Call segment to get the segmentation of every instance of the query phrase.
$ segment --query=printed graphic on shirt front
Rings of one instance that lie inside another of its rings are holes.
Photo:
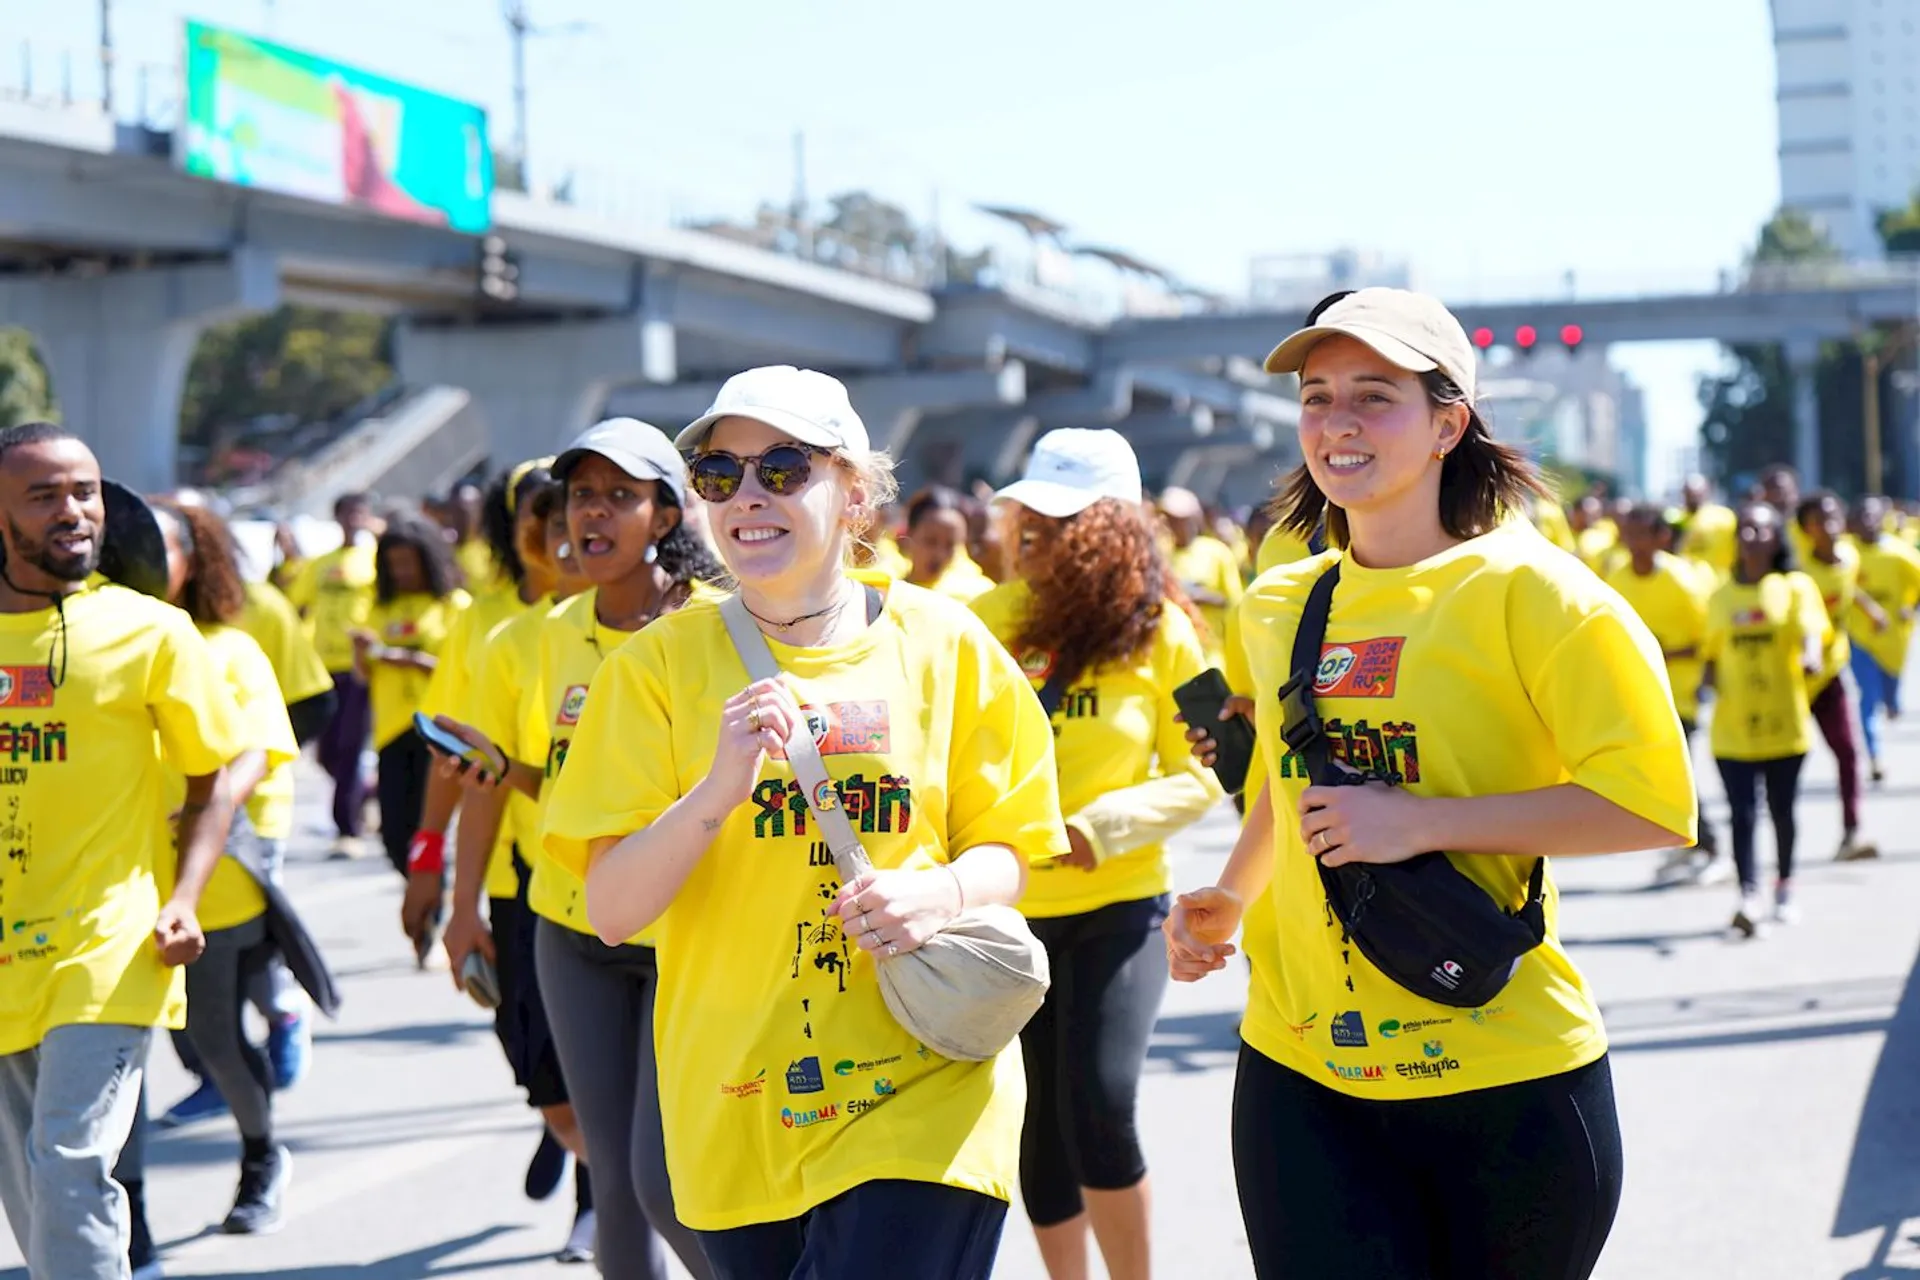
[[[1395,694],[1400,657],[1406,642],[1404,636],[1363,640],[1349,644],[1323,644],[1321,660],[1315,676],[1314,691],[1317,697],[1345,697],[1390,698]]]
[[[1323,721],[1322,728],[1329,740],[1331,759],[1371,778],[1397,785],[1418,783],[1421,779],[1416,727],[1411,721],[1388,720],[1376,725],[1366,718],[1350,721],[1337,717]],[[1307,771],[1304,755],[1290,751],[1282,760],[1281,777],[1288,779],[1306,779]]]
[[[809,813],[814,809],[843,808],[856,831],[865,834],[905,834],[910,830],[914,809],[911,779],[886,773],[871,781],[860,771],[830,784],[832,792],[822,794],[819,805],[812,804],[797,780],[762,779],[749,796],[757,811],[753,816],[755,839],[772,839],[809,835]]]
[[[890,749],[890,719],[888,703],[883,700],[834,702],[822,707],[803,705],[801,709],[818,753],[823,756],[851,754],[886,755]],[[772,759],[786,759],[784,750],[777,749],[769,753]]]
[[[45,666],[0,666],[0,708],[21,707],[49,707],[54,705],[54,687]]]

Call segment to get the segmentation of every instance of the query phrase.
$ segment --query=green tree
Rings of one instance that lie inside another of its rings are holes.
[[[365,313],[332,312],[308,307],[284,306],[273,312],[216,326],[203,335],[190,366],[182,404],[181,442],[205,448],[228,442],[257,417],[288,414],[302,422],[329,418],[377,391],[392,379],[389,326],[383,318]]]
[[[21,328],[0,328],[0,429],[23,422],[46,419],[55,416],[47,373],[37,354],[30,334]]]

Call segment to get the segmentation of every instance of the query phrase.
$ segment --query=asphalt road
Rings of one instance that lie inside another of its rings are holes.
[[[1654,855],[1560,862],[1564,933],[1604,999],[1630,1163],[1624,1207],[1599,1275],[1615,1279],[1737,1277],[1747,1280],[1863,1280],[1920,1274],[1920,725],[1891,731],[1890,781],[1868,799],[1867,824],[1888,855],[1876,863],[1833,865],[1839,827],[1831,764],[1817,746],[1802,807],[1804,923],[1749,943],[1730,937],[1731,888],[1652,890]],[[232,1198],[238,1139],[225,1119],[155,1137],[149,1182],[152,1219],[170,1276],[385,1280],[432,1276],[549,1277],[590,1273],[550,1261],[571,1222],[570,1194],[536,1205],[519,1188],[538,1125],[516,1096],[484,1015],[454,991],[443,968],[420,973],[396,928],[399,884],[382,860],[325,863],[321,779],[305,789],[291,887],[344,980],[348,1000],[339,1022],[321,1026],[311,1076],[279,1100],[283,1136],[296,1154],[288,1220],[279,1235],[251,1240],[213,1233]],[[1151,1051],[1140,1116],[1154,1179],[1158,1273],[1211,1280],[1250,1276],[1227,1148],[1240,972],[1170,991]],[[1221,811],[1177,843],[1180,884],[1208,882],[1232,839],[1231,813]],[[998,1275],[1018,1280],[1044,1276],[1019,1209],[1010,1216]],[[156,1112],[183,1093],[188,1081],[164,1043],[155,1052],[150,1085]],[[25,1280],[11,1238],[0,1238],[0,1280]]]

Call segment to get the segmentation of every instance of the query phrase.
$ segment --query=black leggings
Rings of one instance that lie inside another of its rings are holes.
[[[1042,1006],[1020,1035],[1029,1092],[1019,1165],[1023,1198],[1030,1221],[1040,1228],[1066,1222],[1084,1211],[1080,1189],[1117,1190],[1136,1185],[1148,1172],[1136,1131],[1136,1094],[1151,1034],[1168,981],[1166,951],[1158,929],[1168,910],[1167,897],[1111,904],[1076,916],[1031,919],[1031,928],[1048,950],[1052,984]]]
[[[1796,835],[1795,806],[1804,754],[1766,760],[1750,761],[1715,758],[1730,807],[1730,828],[1734,859],[1743,892],[1756,892],[1760,882],[1755,845],[1759,790],[1762,780],[1775,833],[1779,879],[1789,879],[1793,872]]]
[[[1623,1157],[1607,1058],[1565,1074],[1453,1096],[1397,1101],[1356,1098],[1330,1089],[1242,1045],[1234,1093],[1233,1154],[1242,1213],[1257,1276],[1264,1280],[1581,1280],[1591,1275],[1611,1229],[1621,1196]]]
[[[407,860],[409,846],[419,825],[432,765],[430,751],[419,734],[410,727],[378,750],[377,796],[380,808],[382,842],[391,863],[402,877],[408,875]]]

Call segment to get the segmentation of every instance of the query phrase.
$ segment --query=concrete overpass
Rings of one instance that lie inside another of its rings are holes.
[[[0,322],[33,330],[66,411],[128,482],[154,488],[171,482],[181,386],[196,339],[207,325],[291,300],[398,316],[395,358],[404,383],[464,389],[500,459],[538,453],[610,409],[672,423],[695,414],[722,377],[751,364],[791,361],[842,375],[879,438],[901,455],[907,479],[1007,476],[1037,433],[1055,425],[1110,424],[1132,435],[1153,478],[1262,488],[1288,449],[1296,413],[1256,363],[1302,313],[1224,309],[1162,318],[1106,318],[1034,289],[920,288],[805,261],[695,231],[631,226],[507,191],[495,195],[495,231],[520,258],[520,296],[506,304],[481,297],[474,238],[341,208],[188,178],[170,165],[167,137],[116,125],[95,113],[0,106]],[[1781,343],[1795,372],[1810,372],[1821,341],[1920,316],[1920,277],[1903,268],[1824,267],[1748,273],[1715,293],[1593,301],[1520,301],[1459,306],[1463,322],[1505,334],[1525,322],[1549,334],[1571,321],[1594,343],[1691,339]],[[1817,480],[1817,413],[1811,376],[1797,379],[1797,461]]]

